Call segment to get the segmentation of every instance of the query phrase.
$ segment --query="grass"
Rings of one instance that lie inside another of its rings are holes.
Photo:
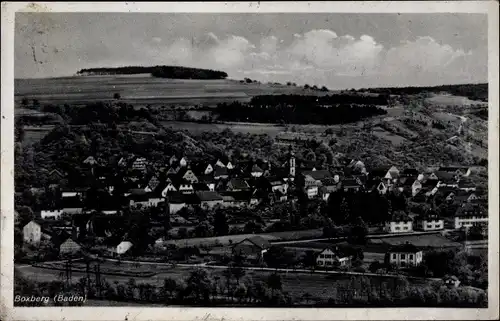
[[[56,103],[83,104],[94,101],[112,99],[114,93],[119,93],[125,102],[140,105],[178,105],[195,104],[214,105],[218,103],[239,100],[245,101],[252,96],[270,94],[313,94],[322,95],[326,93],[307,91],[300,87],[251,83],[253,84],[244,84],[234,80],[186,80],[154,78],[146,75],[137,75],[133,76],[93,76],[89,77],[83,76],[45,79],[15,79],[15,101],[20,101],[25,97],[31,99],[37,99],[42,103]]]
[[[449,95],[436,95],[434,96],[426,99],[428,103],[429,102],[436,105],[441,105],[448,106],[452,105],[463,106],[478,105],[476,104],[482,105],[486,105],[488,104],[483,102],[471,100],[466,97]]]

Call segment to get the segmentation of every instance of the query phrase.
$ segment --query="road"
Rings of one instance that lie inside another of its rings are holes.
[[[305,243],[310,242],[333,241],[337,241],[346,240],[348,237],[338,237],[334,238],[321,238],[309,239],[295,240],[279,241],[275,241],[271,240],[270,243],[274,245],[293,244]],[[417,232],[403,233],[395,233],[377,234],[367,235],[367,239],[373,239],[387,237],[412,236],[413,235],[424,235],[442,233],[444,233],[448,230],[442,230],[440,231]]]

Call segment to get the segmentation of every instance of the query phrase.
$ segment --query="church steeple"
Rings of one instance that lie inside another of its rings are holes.
[[[295,177],[296,171],[296,162],[294,153],[291,144],[289,147],[288,159],[289,165],[289,174],[293,177]]]

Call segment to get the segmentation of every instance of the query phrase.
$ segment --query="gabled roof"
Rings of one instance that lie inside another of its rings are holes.
[[[222,196],[218,193],[213,191],[199,191],[195,193],[201,202],[202,201],[221,201],[223,200]]]
[[[316,180],[321,180],[329,178],[333,178],[332,177],[331,173],[327,170],[317,170],[315,171],[304,171],[302,172],[304,176],[308,175],[309,176]]]
[[[345,258],[350,256],[344,248],[337,246],[329,246],[325,248],[320,252],[317,255],[324,253],[327,250],[329,250],[334,253],[334,255],[338,258]]]
[[[419,171],[417,169],[413,168],[406,168],[408,169],[404,169],[401,174],[403,175],[401,176],[411,176],[409,177],[417,176],[419,175]]]
[[[256,164],[254,164],[251,169],[251,172],[263,172],[263,170]]]
[[[246,181],[244,179],[240,178],[233,178],[229,180],[228,184],[230,184],[236,189],[249,189],[250,187]]]
[[[411,217],[403,211],[395,211],[391,217],[391,221],[395,222],[399,222],[403,221],[405,222],[412,221]]]
[[[392,246],[389,251],[389,252],[394,253],[416,253],[422,251],[414,245],[410,243],[405,243],[407,244],[403,244]]]
[[[342,181],[342,185],[344,188],[357,187],[361,187],[358,182],[354,179],[346,179]]]
[[[216,166],[213,173],[214,177],[223,176],[228,175],[228,171],[226,167],[224,167]]]
[[[248,241],[252,243],[261,249],[266,249],[270,247],[270,243],[265,239],[260,236],[254,236],[247,238],[236,244],[235,245],[235,246],[243,242]]]

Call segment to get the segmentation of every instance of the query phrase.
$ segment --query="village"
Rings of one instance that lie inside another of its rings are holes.
[[[23,256],[33,251],[40,262],[64,259],[79,260],[83,255],[118,260],[169,262],[222,265],[231,257],[239,256],[246,266],[269,267],[271,261],[265,255],[280,256],[274,247],[282,244],[299,256],[310,256],[306,264],[298,258],[299,264],[277,264],[285,268],[303,268],[307,265],[315,270],[380,271],[408,270],[409,275],[417,275],[426,250],[434,250],[442,244],[463,248],[467,237],[485,245],[488,217],[485,196],[478,191],[471,179],[475,174],[472,168],[458,166],[440,167],[431,173],[421,173],[415,169],[390,166],[370,170],[359,160],[343,160],[344,165],[324,170],[315,162],[297,161],[291,146],[286,162],[275,166],[265,160],[234,163],[227,159],[211,163],[193,162],[185,156],[170,156],[168,164],[150,164],[146,158],[137,156],[115,157],[110,160],[116,168],[115,172],[103,171],[105,160],[89,156],[82,161],[94,183],[87,188],[59,189],[57,183],[65,178],[57,169],[49,173],[53,180],[45,194],[50,195],[32,220],[20,226],[24,251]],[[383,196],[390,193],[401,195],[415,204],[433,204],[417,214],[407,210],[392,210],[381,224],[350,223],[351,229],[343,234],[327,235],[326,229],[295,229],[291,237],[281,238],[272,237],[261,228],[252,230],[253,221],[244,216],[250,213],[264,213],[256,219],[264,226],[281,222],[270,212],[282,204],[313,203],[326,204],[334,194],[377,194]],[[153,215],[136,231],[130,226],[123,226],[124,214],[132,212]],[[449,216],[436,209],[435,198],[457,210]],[[153,217],[168,218],[169,222],[155,225]],[[462,235],[461,240],[445,242],[450,235]],[[364,240],[351,242],[347,234],[355,234]],[[225,222],[217,223],[217,212],[227,211],[222,216]],[[381,247],[377,247],[377,240],[389,240]],[[156,234],[150,231],[156,229],[165,230]],[[409,237],[397,238],[398,234]],[[226,226],[218,229],[217,224]],[[209,233],[215,227],[218,231]]]

